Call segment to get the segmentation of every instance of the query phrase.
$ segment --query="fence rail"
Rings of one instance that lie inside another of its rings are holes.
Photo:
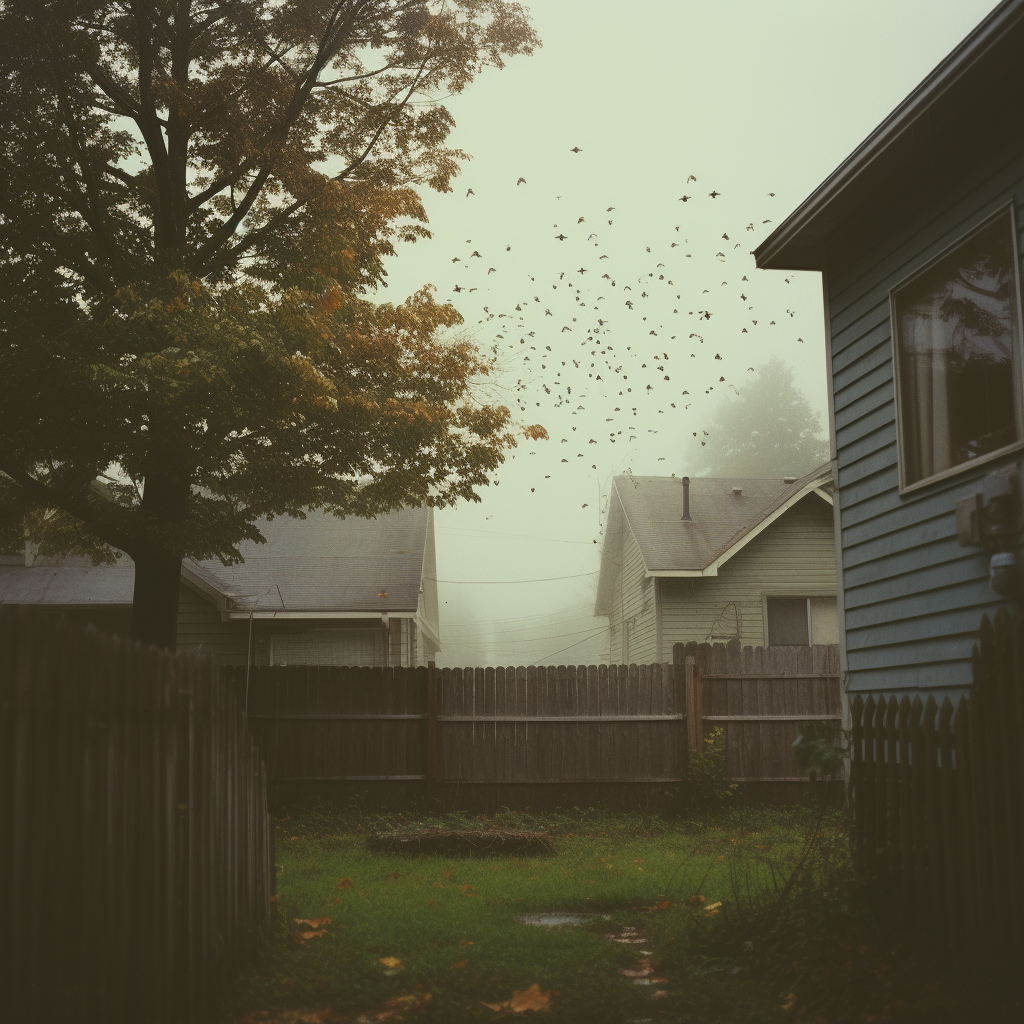
[[[903,921],[944,933],[954,948],[1020,957],[1024,946],[1024,622],[1000,610],[993,625],[986,616],[974,651],[972,688],[955,708],[947,697],[939,707],[933,698],[857,697],[852,705],[852,757],[850,793],[854,817],[854,851],[861,873],[870,880],[882,908]]]
[[[247,675],[249,721],[265,756],[271,781],[293,791],[295,783],[370,784],[374,799],[402,801],[423,794],[472,810],[602,803],[613,806],[663,808],[675,801],[694,739],[687,739],[692,721],[702,738],[706,724],[724,726],[729,772],[766,800],[794,800],[803,789],[791,747],[799,721],[840,717],[837,648],[773,649],[676,645],[676,664],[473,668],[372,668],[252,667]],[[245,669],[234,669],[239,688]]]
[[[0,906],[0,946],[0,992],[13,1020],[45,1024],[81,1020],[120,1024],[198,1021],[205,1016],[225,979],[253,952],[268,919],[273,882],[273,851],[262,764],[230,686],[217,676],[211,660],[147,649],[65,623],[57,624],[0,607]]]

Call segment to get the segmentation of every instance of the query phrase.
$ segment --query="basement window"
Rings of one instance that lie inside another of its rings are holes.
[[[902,490],[922,484],[996,456],[1022,441],[1020,386],[1021,363],[1018,271],[1012,210],[1006,208],[890,292],[896,372],[900,478]]]

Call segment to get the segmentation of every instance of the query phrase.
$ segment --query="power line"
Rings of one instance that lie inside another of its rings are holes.
[[[595,636],[586,638],[573,644],[554,652],[543,659],[536,660],[531,664],[537,665],[544,661],[550,663],[550,659],[551,659],[566,651],[585,643],[589,640],[594,639],[597,634]],[[611,627],[605,627],[605,630],[610,631]]]
[[[459,532],[479,534],[490,537],[505,537],[537,541],[557,543],[593,545],[593,540],[587,541],[540,537],[498,531],[480,530],[462,527],[438,527],[434,528],[439,532]]]
[[[510,584],[545,582],[579,578],[599,574],[600,570],[595,570],[587,573],[556,577],[518,580],[467,581],[456,581],[425,577],[439,583],[452,584],[464,584],[468,585],[485,584],[503,585]]]
[[[470,638],[465,640],[457,640],[453,638],[450,643],[465,646],[500,646],[504,644],[523,643],[532,643],[546,640],[559,639],[586,633],[595,633],[610,628],[606,626],[595,626],[582,630],[550,636],[502,640],[492,644],[483,639]]]

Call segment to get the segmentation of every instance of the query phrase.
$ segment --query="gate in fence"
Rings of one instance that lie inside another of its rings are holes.
[[[797,799],[807,780],[798,774],[792,747],[799,721],[840,717],[836,647],[746,649],[734,645],[676,645],[674,664],[471,668],[375,668],[255,667],[248,669],[248,715],[277,791],[301,784],[329,786],[335,793],[369,792],[372,802],[403,802],[426,794],[446,805],[477,811],[595,805],[668,810],[679,796],[689,751],[712,727],[723,727],[728,769],[757,799],[782,802]],[[243,690],[245,668],[230,670]]]

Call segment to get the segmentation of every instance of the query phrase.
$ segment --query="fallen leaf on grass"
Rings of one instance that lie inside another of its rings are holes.
[[[482,1003],[487,1007],[497,1012],[521,1013],[528,1010],[545,1011],[549,1009],[552,995],[556,994],[551,990],[541,991],[538,984],[534,983],[525,990],[515,991],[510,999],[504,1002],[494,1004]]]
[[[297,925],[307,925],[313,929],[318,929],[323,927],[323,926],[331,923],[331,918],[327,917],[321,917],[314,919],[294,919],[294,923]]]
[[[459,969],[463,968],[468,965],[469,960],[463,960],[456,962],[453,966],[454,968]]]
[[[351,877],[346,877],[341,880],[336,884],[335,888],[340,889],[347,889],[353,886],[353,881]]]
[[[629,968],[621,968],[617,970],[621,976],[631,978],[646,978],[654,972],[649,959],[644,959],[640,961],[635,969]]]
[[[722,905],[722,901],[718,901],[707,905],[703,908],[705,912],[713,916],[718,913]]]
[[[386,879],[391,880],[396,880],[400,878],[400,872],[397,870],[385,876]]]
[[[700,895],[692,895],[687,901],[688,906],[693,907],[697,907],[701,906],[706,902],[704,896]]]
[[[323,928],[321,929],[304,931],[296,933],[296,938],[300,941],[304,942],[327,934],[327,928]]]
[[[462,947],[474,945],[474,941],[472,940],[462,939],[459,943],[460,947]]]
[[[780,1009],[787,1011],[792,1010],[796,1002],[796,994],[791,992],[788,995],[786,1002],[780,1006]]]
[[[391,957],[379,958],[379,962],[389,969],[396,969],[401,967],[402,962],[399,958]]]

